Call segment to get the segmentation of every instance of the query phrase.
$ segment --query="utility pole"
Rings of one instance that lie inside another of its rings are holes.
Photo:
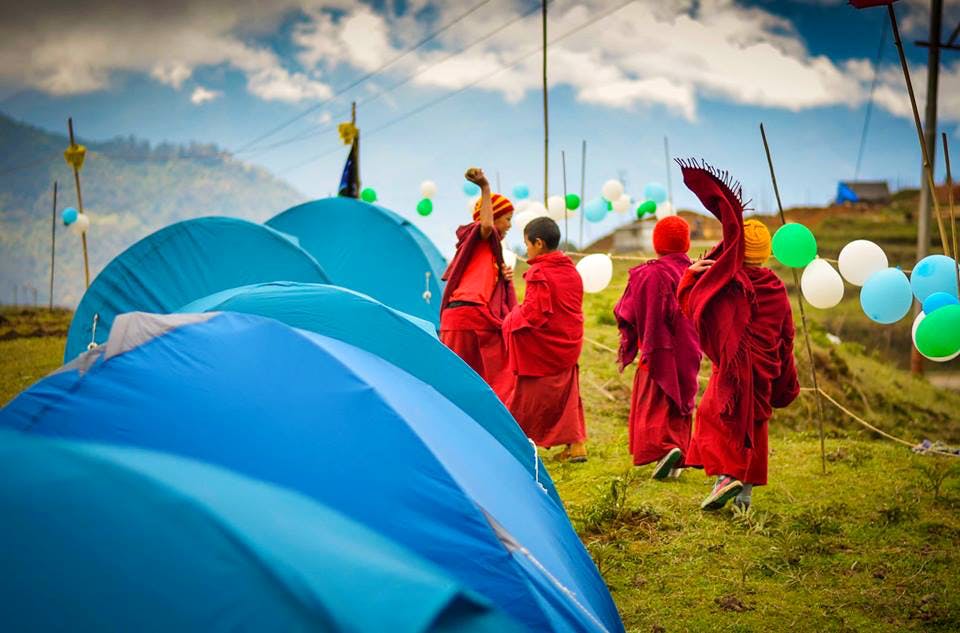
[[[544,130],[544,183],[543,200],[545,206],[549,195],[549,180],[548,175],[549,153],[549,130],[548,107],[548,91],[547,68],[548,53],[547,48],[547,0],[542,0],[542,39],[543,47],[542,68],[543,90],[543,108]]]

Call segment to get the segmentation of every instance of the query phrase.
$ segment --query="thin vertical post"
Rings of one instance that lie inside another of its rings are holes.
[[[89,263],[86,230],[81,233],[82,248],[84,263],[85,287],[89,289],[90,281]],[[72,165],[77,194],[78,206],[78,210],[80,214],[84,213],[82,194],[80,180],[79,168],[75,165]],[[72,116],[68,120],[69,141],[72,148],[76,145],[72,120]]]
[[[563,199],[564,227],[564,238],[566,241],[569,249],[570,238],[569,237],[569,231],[568,214],[566,206],[567,186],[566,172],[565,155],[565,151],[561,150],[562,168]]]
[[[668,140],[668,138],[665,134],[664,139],[665,163],[668,194],[668,199],[673,206],[671,171],[671,163]]]
[[[49,310],[53,310],[54,290],[55,252],[56,239],[57,206],[58,183],[55,179],[53,189],[52,211],[51,234],[51,260],[50,271],[49,294]]]
[[[580,202],[581,200],[580,213],[579,248],[583,249],[584,243],[584,214],[586,201],[585,198],[585,176],[586,154],[587,143],[585,139],[582,140],[581,169],[581,175]]]
[[[548,105],[548,90],[547,67],[548,54],[547,37],[547,0],[542,0],[542,56],[543,108],[544,132],[544,186],[543,201],[546,206],[549,193],[549,180],[548,176],[549,154],[549,128]]]
[[[818,412],[819,428],[819,435],[821,452],[822,472],[826,473],[825,433],[824,428],[824,414],[821,394],[819,388],[814,358],[805,313],[804,301],[800,287],[800,277],[796,268],[791,268],[793,274],[801,317],[802,329],[810,365],[811,374]],[[779,213],[782,224],[786,224],[785,215],[783,209],[771,154],[762,122],[760,128]]]
[[[943,150],[946,170],[946,177],[948,189],[948,200],[951,235],[951,241],[954,255],[958,253],[958,240],[954,201],[954,191],[948,142],[945,131],[942,135]],[[957,276],[958,286],[958,292],[960,292],[960,266],[957,266],[955,261],[955,268]]]

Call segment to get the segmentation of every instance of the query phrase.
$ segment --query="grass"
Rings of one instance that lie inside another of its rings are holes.
[[[651,467],[634,468],[627,451],[627,419],[633,368],[619,375],[611,353],[588,343],[581,359],[581,381],[590,437],[590,460],[584,464],[563,464],[543,455],[577,530],[608,584],[629,631],[952,631],[960,628],[960,459],[915,455],[902,446],[879,440],[827,405],[827,474],[821,474],[814,401],[804,393],[792,407],[777,412],[772,422],[770,485],[755,491],[750,512],[703,514],[697,507],[712,483],[698,471],[686,471],[680,479],[654,483],[649,477]],[[831,345],[818,315],[813,315],[811,328],[821,385],[839,400],[881,428],[914,440],[924,436],[951,442],[960,441],[960,394],[940,390],[902,371],[877,351],[868,353],[860,342]],[[0,310],[8,330],[28,333],[46,329],[55,336],[19,335],[0,341],[0,404],[59,365],[65,340],[54,324],[59,318],[63,331],[69,315],[51,316],[38,312]],[[613,283],[605,292],[585,297],[586,336],[607,346],[617,347],[617,334],[611,311],[626,282],[626,266],[618,262]],[[802,346],[796,349],[802,383],[808,384],[809,368]]]

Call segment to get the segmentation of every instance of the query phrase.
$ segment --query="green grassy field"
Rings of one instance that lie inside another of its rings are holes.
[[[590,436],[590,460],[585,464],[563,464],[543,455],[575,525],[608,584],[629,631],[845,631],[960,630],[960,459],[915,455],[905,448],[876,437],[827,405],[827,475],[822,474],[813,395],[805,392],[791,408],[777,412],[772,423],[771,485],[754,491],[754,507],[744,515],[728,510],[706,515],[697,508],[711,484],[699,471],[686,471],[679,481],[653,482],[649,478],[650,467],[634,468],[627,451],[627,419],[632,367],[620,376],[609,351],[587,343],[582,358],[582,388]],[[960,394],[941,390],[896,368],[878,351],[867,353],[859,343],[830,344],[817,316],[812,331],[821,386],[846,405],[881,428],[913,441],[925,437],[957,443],[960,438]],[[2,309],[0,313],[0,404],[60,365],[69,315]],[[626,284],[626,265],[618,263],[613,283],[605,292],[585,298],[587,337],[613,348],[618,338],[610,310]],[[809,363],[798,348],[801,383],[809,384]]]

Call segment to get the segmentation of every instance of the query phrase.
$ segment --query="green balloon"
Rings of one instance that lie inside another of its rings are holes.
[[[646,200],[637,207],[637,217],[640,218],[647,214],[656,214],[657,204],[654,200]]]
[[[426,198],[422,198],[418,203],[416,209],[420,216],[427,216],[431,214],[433,210],[433,205],[432,200]]]
[[[939,308],[934,312],[925,316],[917,329],[915,339],[917,349],[927,357],[936,358],[948,357],[960,350],[960,305],[954,304]]]
[[[371,188],[364,188],[361,193],[361,199],[366,202],[371,203],[375,202],[377,199],[377,194],[375,190]]]
[[[612,203],[611,201],[604,198],[605,203],[608,211],[612,210]]]
[[[817,244],[813,233],[804,225],[797,223],[788,223],[777,230],[772,239],[772,251],[777,260],[788,267],[797,268],[803,268],[815,259],[817,254]]]
[[[574,210],[580,207],[581,202],[579,196],[575,194],[571,193],[566,195],[565,200],[565,205],[567,210]]]

